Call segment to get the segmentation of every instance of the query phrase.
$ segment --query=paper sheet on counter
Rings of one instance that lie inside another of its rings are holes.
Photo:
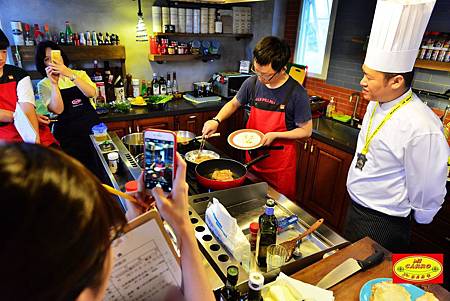
[[[127,300],[167,300],[174,295],[180,296],[182,279],[181,272],[181,268],[167,238],[163,232],[162,224],[158,223],[159,218],[153,218],[131,230],[124,235],[116,239],[113,243],[113,266],[109,286],[104,300],[112,301]]]
[[[18,102],[16,105],[16,109],[14,115],[14,125],[25,143],[36,143],[37,135],[37,134],[30,121],[23,110],[22,109]]]

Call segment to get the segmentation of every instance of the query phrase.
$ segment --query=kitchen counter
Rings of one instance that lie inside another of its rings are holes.
[[[392,254],[370,238],[365,237],[330,256],[291,275],[292,278],[315,285],[320,279],[337,266],[349,258],[353,258],[361,260],[371,255],[376,248],[384,251],[385,257],[382,263],[365,271],[353,275],[345,280],[330,288],[333,292],[336,301],[358,301],[361,287],[368,281],[377,278],[392,278]],[[431,285],[417,285],[426,291],[432,292],[440,300],[450,300],[450,293],[441,286]]]
[[[160,108],[151,109],[150,107],[146,106],[141,107],[137,106],[132,106],[131,112],[125,113],[117,113],[111,112],[107,114],[100,116],[100,120],[104,122],[125,121],[140,119],[154,118],[156,117],[171,116],[203,112],[219,110],[227,101],[212,102],[196,105],[183,99],[176,99],[178,100],[173,100],[167,103]]]
[[[354,128],[350,126],[325,117],[322,117],[313,119],[313,130],[312,137],[318,140],[333,146],[346,152],[354,155],[356,149],[357,141],[360,129]]]

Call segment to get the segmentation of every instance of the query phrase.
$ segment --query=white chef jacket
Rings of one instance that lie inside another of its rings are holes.
[[[395,112],[374,137],[368,149],[367,160],[362,170],[355,168],[358,153],[362,151],[365,142],[369,120],[377,102],[371,101],[368,106],[358,138],[357,147],[347,178],[347,188],[352,200],[361,205],[392,216],[407,217],[413,209],[416,222],[425,224],[431,223],[434,217],[441,207],[446,193],[447,161],[450,154],[448,145],[443,133],[443,127],[438,117],[413,93],[413,99]],[[390,110],[410,92],[410,90],[403,95],[390,102],[378,106],[372,122],[371,134],[375,130]]]

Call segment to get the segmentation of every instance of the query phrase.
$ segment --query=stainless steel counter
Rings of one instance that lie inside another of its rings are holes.
[[[261,182],[232,189],[194,195],[190,195],[190,215],[193,228],[203,254],[203,261],[212,287],[216,291],[221,288],[226,277],[226,268],[232,264],[237,265],[240,269],[239,283],[245,288],[248,280],[248,274],[225,247],[210,232],[204,221],[205,211],[213,193],[236,219],[244,234],[248,234],[249,223],[257,220],[262,211],[267,197],[274,199],[277,205],[276,214],[280,216],[296,214],[299,218],[297,225],[279,237],[278,242],[290,239],[309,228],[317,219],[283,195],[279,193],[265,183]],[[289,261],[281,270],[289,275],[321,259],[329,252],[347,245],[347,241],[325,225],[323,225],[314,233],[306,237],[302,243],[304,247],[302,257]],[[115,151],[119,151],[120,161],[117,173],[112,174],[109,169],[107,159],[107,153],[111,151],[102,151],[97,141],[91,137],[103,166],[114,188],[124,191],[124,186],[127,181],[137,179],[141,173],[141,169],[115,133],[110,133],[111,140],[115,147]],[[119,198],[125,212],[129,209],[126,201]],[[257,178],[251,178],[249,183],[258,182]],[[188,183],[196,180],[194,178],[187,178]]]

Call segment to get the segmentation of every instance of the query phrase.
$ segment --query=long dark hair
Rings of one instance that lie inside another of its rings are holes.
[[[67,56],[61,48],[60,46],[53,42],[48,40],[46,40],[39,43],[36,48],[35,56],[35,60],[36,70],[45,78],[47,75],[45,69],[46,67],[44,61],[46,54],[46,48],[49,48],[53,50],[60,50],[64,65],[69,66],[70,62]]]
[[[114,200],[95,177],[77,161],[57,150],[29,144],[0,145],[0,194],[2,198],[0,214],[0,223],[2,232],[0,240],[0,258],[2,258],[0,278],[1,299],[8,300],[75,300],[85,288],[98,288],[104,277],[104,265],[113,235],[121,230],[126,221],[118,203]]]
[[[7,49],[10,45],[8,38],[6,36],[2,30],[0,28],[0,50],[4,50]]]

